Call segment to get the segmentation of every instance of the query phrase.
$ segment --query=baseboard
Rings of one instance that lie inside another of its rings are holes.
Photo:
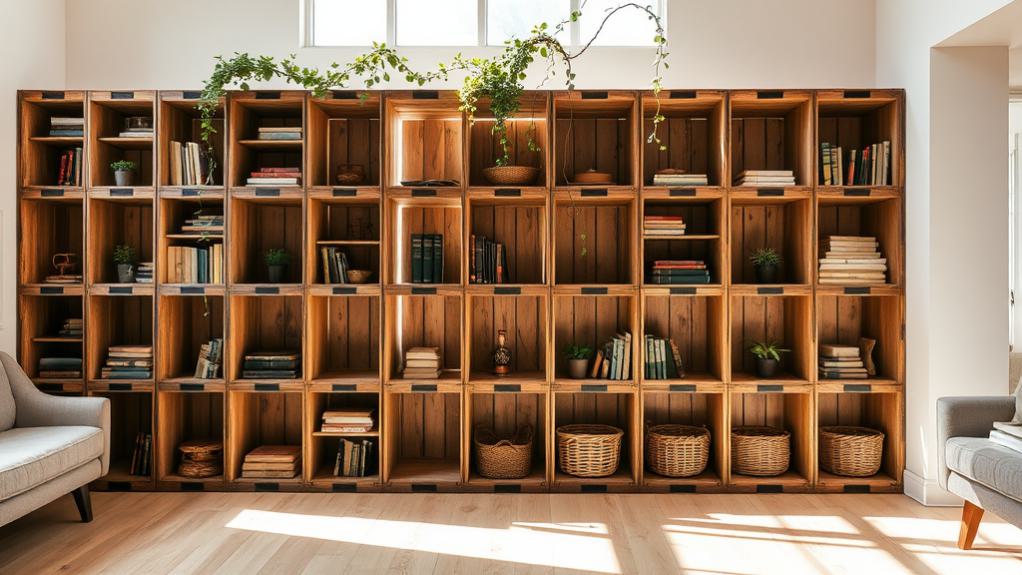
[[[938,482],[926,479],[906,469],[903,473],[904,494],[914,499],[925,506],[940,507],[958,507],[962,505],[962,499],[942,488]]]

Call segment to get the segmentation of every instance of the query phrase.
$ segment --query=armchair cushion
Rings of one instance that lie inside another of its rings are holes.
[[[937,400],[938,435],[938,457],[939,461],[938,478],[942,487],[947,487],[947,482],[950,472],[947,458],[948,452],[947,445],[950,439],[955,437],[988,438],[994,422],[1010,420],[1014,412],[1014,397],[1006,396],[972,397],[945,397]]]
[[[16,413],[14,398],[12,391],[4,370],[0,369],[0,433],[14,426]]]
[[[16,427],[0,433],[0,503],[101,457],[104,451],[105,444],[103,431],[99,428],[87,426]]]

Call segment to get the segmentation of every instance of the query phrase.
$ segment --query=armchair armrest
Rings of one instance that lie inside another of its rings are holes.
[[[937,405],[938,457],[939,464],[938,475],[941,486],[945,488],[950,472],[946,464],[946,442],[953,437],[987,437],[995,421],[1011,421],[1015,412],[1015,401],[1014,396],[946,397],[938,399]]]

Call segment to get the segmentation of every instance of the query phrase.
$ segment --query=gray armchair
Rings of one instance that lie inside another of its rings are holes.
[[[110,408],[108,399],[91,397],[62,397],[40,392],[12,357],[0,351],[0,525],[4,525],[67,493],[72,493],[83,522],[91,521],[92,515],[88,484],[107,473],[109,466],[110,442]]]
[[[937,404],[938,428],[939,479],[941,486],[965,500],[958,546],[963,549],[971,548],[985,509],[1014,525],[1022,527],[1022,454],[987,439],[994,422],[1009,422],[1015,414],[1015,399],[1011,396],[987,397],[949,397],[939,399]]]

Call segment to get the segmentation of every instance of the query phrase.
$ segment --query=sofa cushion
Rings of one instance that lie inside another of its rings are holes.
[[[63,474],[101,456],[104,446],[102,429],[86,426],[54,426],[42,427],[13,428],[0,433],[0,501],[6,500]]]
[[[0,432],[8,430],[14,426],[16,413],[13,392],[4,369],[0,366]]]
[[[962,475],[1016,500],[1022,501],[1022,453],[997,444],[986,438],[954,437],[949,439],[945,448],[946,459],[948,468]]]

